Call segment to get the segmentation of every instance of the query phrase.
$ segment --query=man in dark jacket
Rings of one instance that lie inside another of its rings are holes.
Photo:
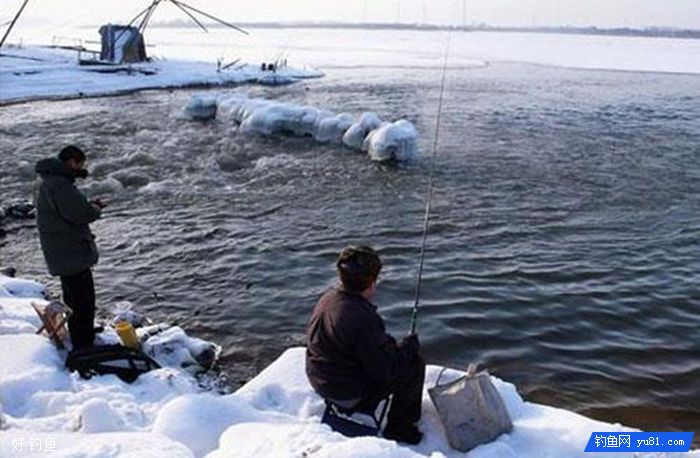
[[[85,153],[75,146],[66,146],[56,158],[50,158],[39,161],[36,166],[36,171],[40,178],[40,182],[36,196],[37,218],[41,245],[48,268],[51,275],[60,277],[64,301],[73,311],[68,323],[71,340],[75,350],[93,345],[94,338],[95,294],[91,268],[98,262],[98,251],[89,224],[100,218],[103,205],[99,199],[89,202],[75,185],[75,179],[87,177]]]
[[[311,385],[319,395],[344,408],[359,411],[374,408],[382,398],[394,394],[384,434],[386,438],[417,445],[423,437],[415,424],[421,417],[422,391],[425,373],[425,365],[419,353],[419,344],[416,335],[407,336],[400,344],[386,332],[385,325],[376,308],[370,301],[374,294],[381,263],[377,254],[370,247],[348,247],[342,251],[337,262],[337,269],[341,285],[326,292],[314,309],[306,330],[306,372]]]

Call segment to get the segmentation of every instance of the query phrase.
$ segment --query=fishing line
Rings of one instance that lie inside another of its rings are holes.
[[[446,78],[446,74],[453,28],[450,28],[446,41],[440,86],[440,90],[432,149],[432,155],[425,211],[420,255],[415,297],[411,321],[411,329],[410,333],[414,334],[416,330],[418,309],[419,307],[426,246],[434,187],[434,178],[438,146],[444,96],[444,91]]]

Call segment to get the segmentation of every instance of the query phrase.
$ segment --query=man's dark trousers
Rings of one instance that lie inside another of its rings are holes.
[[[405,369],[397,374],[388,386],[378,387],[367,394],[354,410],[365,411],[374,409],[382,399],[386,398],[389,394],[393,394],[391,405],[387,418],[387,427],[398,427],[418,422],[421,416],[423,386],[425,377],[425,363],[420,356],[416,356]]]
[[[73,312],[68,321],[68,326],[72,344],[74,349],[84,348],[93,345],[95,334],[94,324],[95,312],[95,292],[92,274],[89,268],[77,274],[60,277],[64,302],[71,308]]]

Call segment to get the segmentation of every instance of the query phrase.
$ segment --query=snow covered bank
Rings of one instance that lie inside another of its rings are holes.
[[[411,160],[417,153],[417,131],[408,120],[400,120],[396,122],[384,122],[373,112],[364,112],[358,120],[348,113],[339,114],[309,106],[303,106],[257,98],[252,99],[243,94],[209,95],[194,95],[185,108],[186,114],[197,121],[216,117],[225,122],[230,122],[240,126],[240,132],[267,135],[281,134],[313,137],[317,142],[343,145],[354,150],[368,153],[372,160],[381,161],[395,160],[402,161]]]
[[[78,65],[76,51],[31,46],[23,48],[5,47],[0,55],[0,79],[2,86],[0,93],[0,104],[42,99],[54,99],[115,94],[144,89],[171,88],[201,85],[225,85],[251,83],[269,84],[268,72],[263,71],[257,66],[241,64],[230,69],[217,72],[215,64],[195,61],[159,60],[151,62],[118,66]],[[277,70],[278,79],[290,82],[305,78],[312,78],[324,76],[319,70],[286,68]]]
[[[285,457],[421,457],[466,456],[449,450],[439,421],[426,393],[424,397],[424,414],[420,425],[427,435],[420,445],[408,448],[380,438],[345,438],[319,423],[324,403],[311,390],[304,373],[304,348],[294,348],[287,351],[276,361],[235,393],[223,395],[205,391],[189,373],[177,367],[167,367],[150,372],[129,386],[112,375],[83,380],[65,370],[63,364],[65,354],[56,350],[45,337],[33,334],[40,322],[29,305],[31,301],[43,302],[44,288],[37,283],[0,276],[0,287],[7,292],[0,300],[0,398],[2,420],[0,424],[0,456],[34,456],[53,449],[53,456],[73,456],[90,457],[117,456],[182,457],[207,456],[211,458],[264,456]],[[494,378],[494,383],[504,399],[515,426],[513,432],[470,452],[471,457],[556,457],[589,456],[582,451],[592,431],[630,431],[625,427],[597,422],[573,413],[523,401],[513,385]],[[428,370],[427,386],[434,384],[439,368],[431,365]],[[459,375],[458,371],[447,371],[443,379]],[[689,456],[700,456],[696,451]]]

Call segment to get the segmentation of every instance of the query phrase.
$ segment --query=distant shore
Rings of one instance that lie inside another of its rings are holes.
[[[622,27],[612,28],[601,28],[592,26],[582,27],[559,26],[555,27],[545,26],[514,27],[510,26],[495,26],[483,24],[476,24],[464,26],[451,26],[435,24],[400,23],[384,23],[332,22],[296,21],[294,22],[246,22],[237,24],[244,28],[297,28],[330,29],[379,30],[399,30],[440,31],[455,30],[465,32],[498,32],[531,33],[587,35],[668,38],[700,39],[700,30],[667,28],[661,27],[635,28]],[[196,25],[182,20],[172,20],[174,21],[153,22],[152,27],[175,28],[196,28]],[[218,25],[209,25],[215,29]],[[92,24],[89,28],[95,28]]]

